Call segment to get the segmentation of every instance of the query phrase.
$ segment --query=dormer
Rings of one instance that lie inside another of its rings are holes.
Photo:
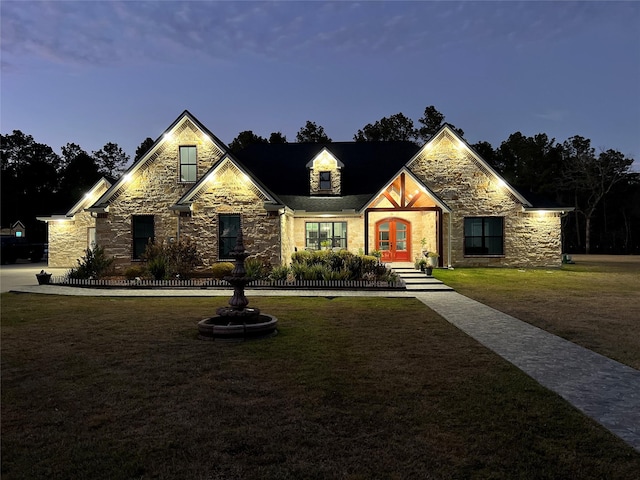
[[[331,196],[337,196],[341,195],[341,186],[342,182],[341,173],[344,164],[339,160],[325,147],[306,165],[309,172],[310,195]]]

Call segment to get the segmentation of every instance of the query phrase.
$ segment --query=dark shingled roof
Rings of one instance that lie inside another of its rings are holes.
[[[344,210],[360,210],[372,196],[375,192],[369,194],[355,195],[351,195],[338,197],[304,196],[282,195],[278,196],[287,206],[295,210],[303,210],[309,212],[340,212]]]
[[[418,146],[410,142],[337,142],[325,144],[312,143],[252,144],[235,155],[238,160],[269,189],[284,200],[285,196],[309,196],[309,173],[306,166],[325,146],[345,166],[342,170],[342,196],[367,195],[372,196],[386,184],[419,150]],[[342,208],[355,208],[360,199],[350,198],[337,203]],[[314,211],[298,203],[301,209]],[[310,208],[312,204],[303,204]]]

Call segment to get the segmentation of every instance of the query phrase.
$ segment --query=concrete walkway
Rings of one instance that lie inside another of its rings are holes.
[[[352,296],[391,297],[415,297],[439,314],[448,321],[523,371],[542,385],[558,394],[585,414],[640,451],[640,372],[634,369],[600,355],[457,293],[452,291],[383,291],[305,290],[264,290],[247,288],[247,296],[312,296],[329,297]],[[225,289],[178,290],[174,289],[148,289],[140,290],[118,289],[92,289],[45,285],[15,287],[12,291],[44,294],[123,297],[192,296],[231,296],[231,290]]]
[[[558,394],[586,415],[593,419],[640,451],[640,371],[610,359],[459,294],[452,292],[443,293],[433,292],[428,294],[416,294],[416,297],[451,323],[523,371],[542,385]]]

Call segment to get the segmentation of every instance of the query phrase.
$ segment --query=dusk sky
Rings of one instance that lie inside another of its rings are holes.
[[[452,124],[463,129],[468,143],[486,140],[496,147],[517,130],[528,136],[543,132],[561,142],[576,134],[589,138],[597,151],[612,148],[636,159],[635,169],[640,171],[640,2],[151,2],[125,1],[39,2],[1,1],[1,133],[6,134],[18,129],[58,151],[70,141],[91,152],[110,142],[118,143],[132,158],[138,145],[147,137],[157,138],[186,108],[226,144],[245,129],[265,137],[279,130],[291,141],[308,119],[319,124],[334,141],[348,141],[366,124],[400,112],[417,122],[427,105],[434,105]]]

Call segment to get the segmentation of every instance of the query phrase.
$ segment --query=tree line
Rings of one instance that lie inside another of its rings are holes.
[[[640,253],[640,174],[631,170],[632,160],[613,148],[596,152],[589,139],[576,135],[560,143],[541,132],[530,137],[516,131],[495,148],[489,142],[481,141],[470,146],[528,199],[545,198],[559,205],[573,207],[574,211],[563,217],[563,251],[569,253]],[[28,234],[46,242],[46,227],[35,216],[65,213],[101,176],[113,181],[120,176],[131,159],[117,144],[109,142],[99,150],[89,153],[73,142],[61,147],[61,155],[56,154],[51,147],[37,142],[30,136],[15,129],[12,134],[0,135],[1,187],[1,212],[3,227],[20,220],[26,225]],[[416,124],[401,112],[370,123],[355,133],[352,139],[357,142],[406,141],[424,145],[445,123],[445,116],[433,106],[427,106]],[[272,132],[267,140],[248,129],[239,133],[228,146],[233,153],[256,143],[287,143],[287,137],[280,132]],[[307,121],[296,134],[295,142],[332,143],[323,127],[311,121]],[[136,150],[134,161],[146,153],[155,141],[148,136]],[[463,130],[448,123],[460,136],[464,136]]]

